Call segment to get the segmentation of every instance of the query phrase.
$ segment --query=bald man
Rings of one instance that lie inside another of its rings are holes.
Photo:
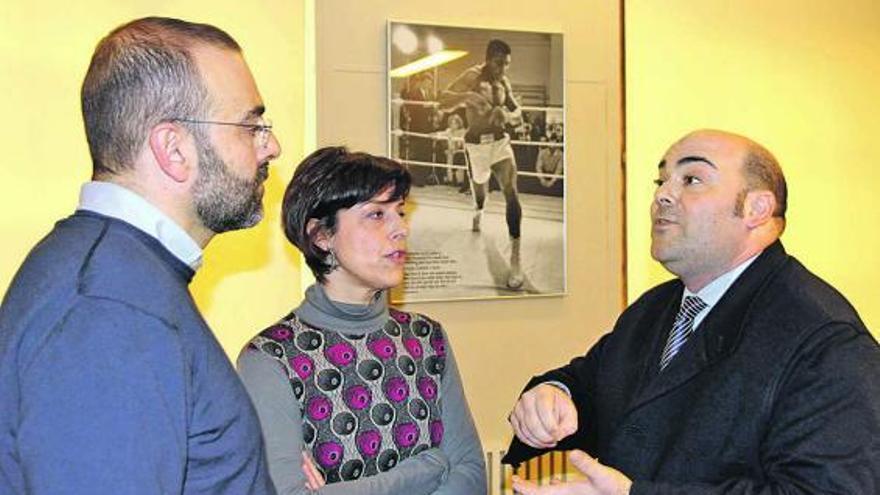
[[[723,131],[703,130],[689,134],[674,144],[660,162],[652,208],[652,256],[678,278],[651,289],[624,311],[612,332],[604,336],[586,355],[531,380],[508,417],[516,436],[504,461],[515,464],[548,450],[575,450],[570,460],[585,476],[585,480],[542,486],[516,479],[514,487],[524,495],[603,494],[675,494],[880,493],[880,348],[845,297],[786,253],[779,239],[785,227],[787,187],[774,155],[750,139]]]

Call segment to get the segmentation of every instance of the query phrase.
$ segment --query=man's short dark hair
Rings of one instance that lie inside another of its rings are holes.
[[[488,60],[496,56],[505,56],[511,54],[511,48],[506,42],[499,39],[493,39],[488,42],[486,50],[485,59]]]
[[[321,229],[333,235],[337,226],[337,212],[369,200],[391,187],[390,201],[396,201],[404,198],[408,195],[411,183],[410,173],[404,166],[392,159],[360,152],[350,152],[344,147],[326,147],[313,152],[299,164],[285,192],[282,207],[282,219],[285,235],[303,254],[308,265],[319,282],[323,282],[333,267],[326,262],[329,252],[315,245],[316,236]],[[310,219],[317,219],[317,225],[309,230]]]
[[[191,51],[198,44],[239,51],[241,47],[227,33],[211,25],[194,23],[172,18],[146,17],[117,27],[98,43],[81,89],[82,112],[93,165],[93,176],[115,174],[131,167],[150,129],[159,123],[172,117],[203,118],[208,106],[208,96]]]
[[[784,229],[787,206],[787,184],[781,168],[776,158],[764,147],[756,143],[751,143],[747,149],[743,164],[743,171],[746,182],[746,186],[749,191],[758,190],[769,190],[775,196],[776,206],[772,216],[780,218]]]

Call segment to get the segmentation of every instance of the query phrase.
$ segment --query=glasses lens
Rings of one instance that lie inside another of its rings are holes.
[[[266,147],[268,143],[271,132],[272,122],[268,119],[263,119],[263,126],[258,134],[258,142],[261,147]]]

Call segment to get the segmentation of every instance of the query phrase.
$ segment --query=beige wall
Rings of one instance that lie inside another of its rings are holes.
[[[461,368],[467,395],[486,449],[505,447],[510,435],[505,417],[526,380],[535,373],[554,367],[583,352],[612,324],[622,304],[622,254],[620,144],[618,11],[613,2],[543,2],[538,10],[534,1],[507,1],[501,9],[496,3],[467,1],[426,2],[412,1],[364,2],[356,0],[322,0],[316,3],[317,89],[317,138],[319,144],[340,143],[377,153],[386,153],[385,42],[386,20],[394,20],[476,27],[561,32],[565,35],[565,81],[568,147],[568,223],[567,228],[568,296],[551,298],[411,304],[406,309],[426,313],[442,322],[449,335]]]
[[[0,223],[3,241],[0,258],[0,286],[3,292],[27,252],[52,226],[56,220],[71,213],[76,206],[80,184],[89,178],[91,164],[80,115],[79,88],[95,44],[112,28],[131,19],[148,15],[163,15],[216,24],[240,41],[285,151],[283,157],[272,166],[266,194],[267,220],[255,229],[220,236],[207,247],[205,264],[192,285],[196,299],[226,350],[234,357],[247,338],[285,313],[300,297],[299,267],[278,226],[278,208],[283,189],[303,148],[303,1],[267,0],[245,3],[229,0],[201,0],[157,3],[143,0],[87,0],[79,2],[12,0],[0,6],[0,83],[3,118],[0,122],[2,208]]]
[[[880,3],[875,0],[846,0],[835,2],[820,0],[700,0],[626,0],[627,132],[627,233],[630,300],[668,276],[659,265],[650,260],[648,211],[658,162],[668,145],[690,129],[712,127],[738,131],[763,143],[777,155],[786,174],[790,192],[788,226],[782,239],[788,251],[844,293],[876,335],[880,335],[880,306],[876,295],[880,274],[880,202],[877,195],[880,184],[880,88]]]

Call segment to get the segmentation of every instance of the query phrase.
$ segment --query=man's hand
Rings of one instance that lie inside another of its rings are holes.
[[[524,393],[517,402],[508,418],[513,428],[515,434],[523,443],[536,448],[552,448],[561,440],[577,431],[578,426],[577,413],[574,403],[566,393],[553,385],[541,384]]]
[[[523,495],[628,495],[632,484],[631,480],[622,473],[612,468],[603,465],[583,452],[576,450],[569,455],[570,462],[587,478],[585,480],[563,483],[556,481],[552,481],[550,486],[538,486],[534,483],[522,480],[514,475],[513,482],[513,487],[516,493]]]

